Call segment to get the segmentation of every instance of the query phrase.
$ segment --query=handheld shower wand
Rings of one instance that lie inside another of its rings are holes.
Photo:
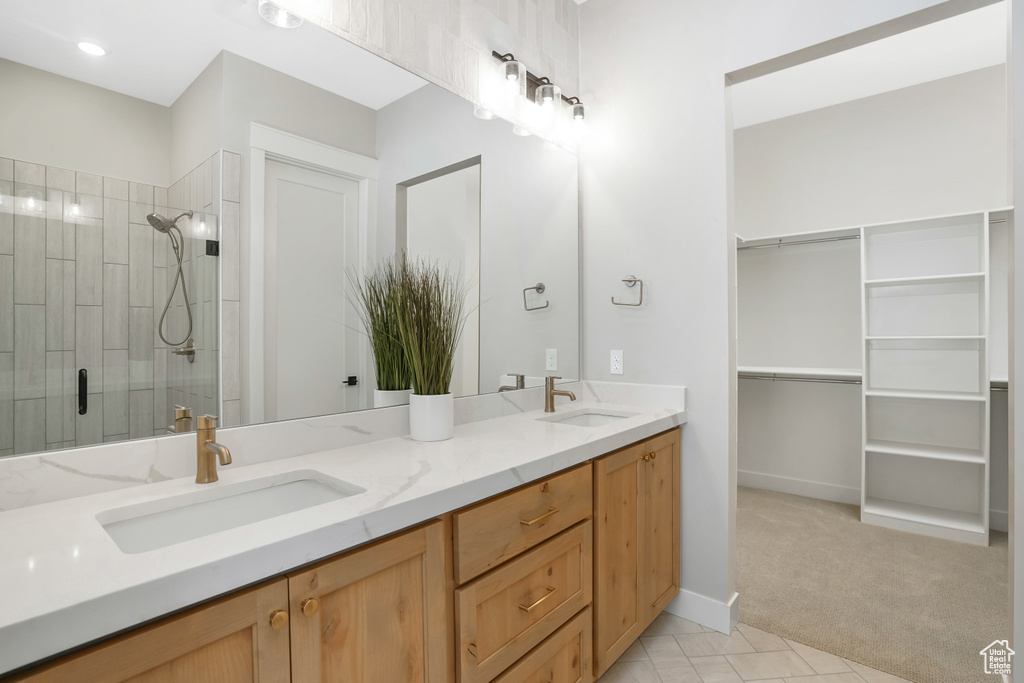
[[[170,346],[180,346],[189,342],[192,334],[193,322],[182,266],[183,258],[183,236],[176,224],[183,217],[193,218],[193,211],[185,211],[172,220],[155,213],[148,214],[147,219],[154,229],[168,236],[177,261],[177,273],[158,325],[158,333],[162,341]],[[170,342],[164,335],[164,322],[179,281],[181,284],[188,323],[188,330],[183,340],[179,342]]]

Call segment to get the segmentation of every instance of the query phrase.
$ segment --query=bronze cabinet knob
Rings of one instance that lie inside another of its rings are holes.
[[[314,616],[319,611],[319,601],[314,598],[305,599],[301,604],[301,609],[304,615],[308,617]]]
[[[270,624],[274,630],[280,630],[288,625],[288,612],[281,610],[276,610],[270,616]]]

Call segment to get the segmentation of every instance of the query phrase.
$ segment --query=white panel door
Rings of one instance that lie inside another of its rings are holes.
[[[358,372],[358,321],[346,296],[346,269],[356,263],[358,247],[359,183],[334,175],[268,160],[266,166],[265,223],[265,337],[264,342],[265,418],[270,421],[336,413],[359,409],[359,390],[344,383],[348,376],[357,375],[360,382],[368,380]]]

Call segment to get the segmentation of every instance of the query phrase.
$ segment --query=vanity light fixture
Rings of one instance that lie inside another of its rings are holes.
[[[100,46],[94,43],[84,41],[77,44],[78,48],[87,54],[99,57],[106,55],[106,50]]]
[[[503,72],[506,80],[514,82],[525,81],[528,73],[522,63],[516,60],[514,56],[510,53],[502,55],[495,52],[491,53],[503,62]]]
[[[521,92],[526,98],[545,108],[554,107],[560,100],[571,107],[572,120],[582,121],[585,117],[585,110],[583,105],[578,97],[568,97],[562,94],[561,88],[546,77],[539,77],[528,71],[522,63],[517,61],[511,53],[503,54],[492,50],[492,56],[502,63],[504,76],[509,81],[517,81],[524,85]]]
[[[578,97],[567,98],[572,110],[572,118],[576,121],[583,121],[585,118],[585,110],[584,106]]]
[[[536,103],[544,107],[552,107],[561,96],[561,88],[553,83],[546,77],[541,77],[535,91],[535,99]]]
[[[270,0],[259,0],[258,5],[258,10],[261,17],[268,22],[275,26],[283,28],[295,28],[299,26],[303,23],[303,18],[284,9]]]

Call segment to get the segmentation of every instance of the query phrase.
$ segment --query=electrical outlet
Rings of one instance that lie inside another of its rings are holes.
[[[610,372],[614,375],[623,375],[623,350],[611,350],[610,355]]]
[[[557,371],[557,349],[546,349],[546,371]]]

